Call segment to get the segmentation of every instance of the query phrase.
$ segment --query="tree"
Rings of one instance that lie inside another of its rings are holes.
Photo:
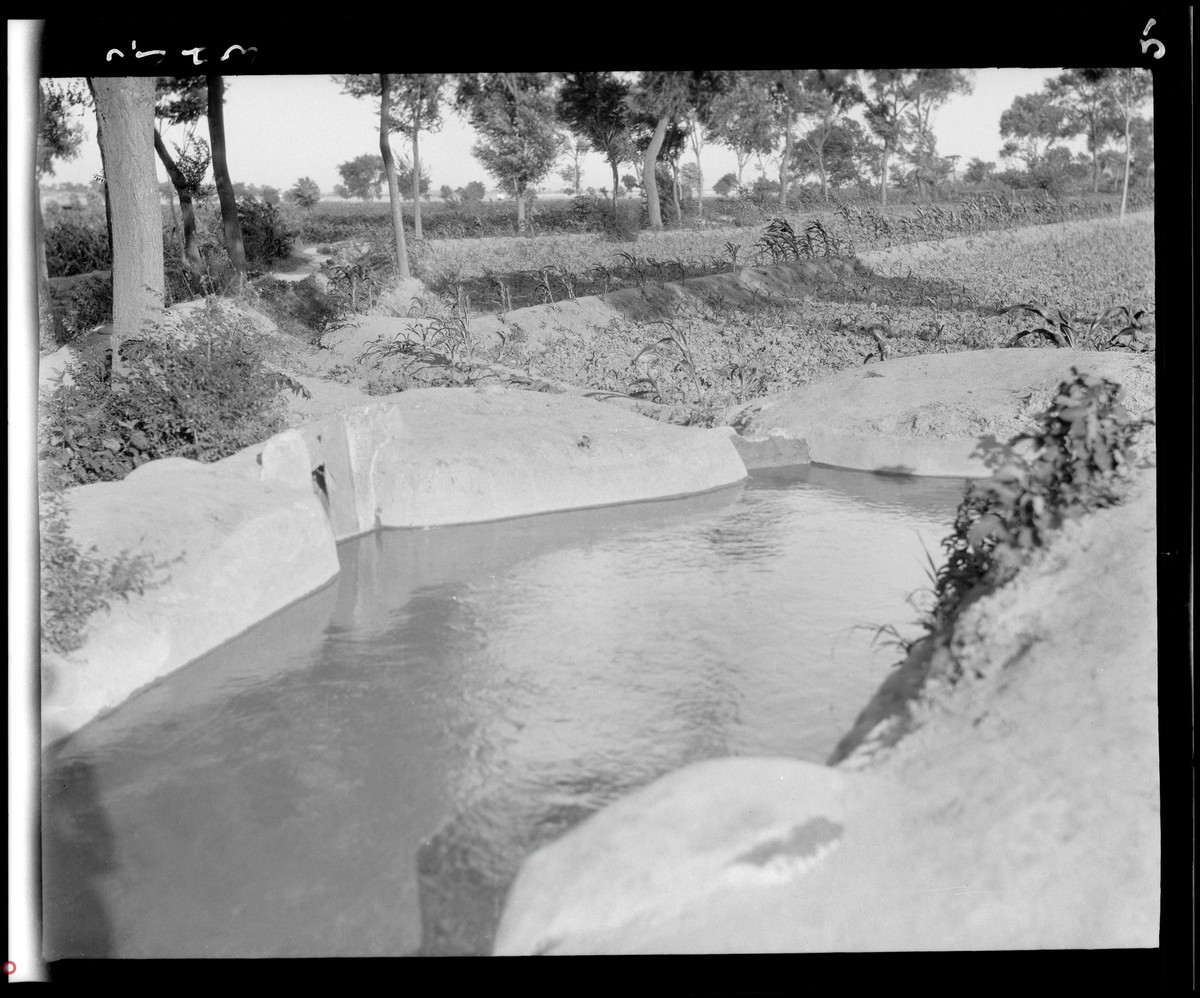
[[[932,129],[933,113],[956,93],[970,91],[973,83],[967,71],[951,69],[882,69],[869,71],[870,95],[865,106],[868,125],[883,145],[880,163],[881,203],[885,206],[891,157],[902,151],[907,140],[914,139],[908,159],[915,164],[917,185],[922,188],[926,179],[936,178],[938,159]]]
[[[777,131],[773,109],[756,74],[743,73],[737,75],[728,89],[716,96],[711,107],[708,123],[708,137],[730,148],[735,154],[738,168],[735,180],[736,186],[741,186],[744,167],[754,155],[769,155],[775,148]]]
[[[439,195],[444,202],[451,203],[455,200],[455,191],[448,185],[441,185]]]
[[[222,76],[211,75],[207,77],[209,129],[212,146],[212,167],[221,209],[225,244],[235,275],[235,283],[239,285],[247,279],[248,272],[237,207],[227,162],[223,112],[224,103],[223,92],[224,88]]]
[[[731,74],[723,72],[693,73],[689,88],[689,98],[685,110],[688,140],[695,157],[695,166],[697,173],[697,209],[699,217],[703,218],[703,194],[704,184],[701,157],[705,135],[711,121],[714,101],[733,84]]]
[[[483,201],[487,193],[485,185],[479,181],[472,181],[456,191],[464,202],[478,203]]]
[[[916,183],[920,195],[925,196],[925,183],[937,183],[949,174],[948,164],[937,153],[936,139],[932,127],[934,113],[957,93],[970,93],[973,88],[972,71],[949,69],[916,69],[907,89],[913,105],[907,115],[907,131],[913,137],[907,158],[914,166],[908,178]]]
[[[194,137],[194,126],[207,111],[207,83],[204,77],[158,78],[156,82],[156,115],[169,123],[188,125],[183,146],[175,144],[175,157],[168,152],[157,123],[155,130],[155,148],[166,170],[179,204],[182,218],[181,259],[187,269],[197,276],[204,274],[204,266],[199,250],[194,203],[212,194],[214,187],[206,183],[206,175],[211,163],[211,150],[203,139]]]
[[[829,126],[818,125],[800,137],[794,149],[793,167],[797,177],[816,174],[821,182],[824,196],[828,198],[828,186],[840,187],[845,184],[856,184],[862,179],[862,163],[869,144],[863,128],[854,118]]]
[[[261,197],[264,202],[273,206],[279,204],[281,200],[280,192],[272,186],[264,185],[261,189]]]
[[[966,183],[977,184],[984,182],[989,176],[995,172],[996,166],[995,162],[985,162],[974,156],[969,163],[964,174],[963,179]]]
[[[1120,114],[1124,128],[1125,162],[1120,218],[1121,225],[1125,216],[1133,150],[1131,139],[1132,123],[1138,111],[1151,98],[1153,90],[1153,77],[1147,69],[1124,67],[1114,71],[1103,80],[1105,94]]]
[[[839,158],[839,177],[857,176],[857,168],[847,169],[853,161],[855,133],[843,126],[842,121],[852,107],[865,101],[865,97],[852,72],[844,70],[811,70],[802,77],[803,93],[801,103],[801,115],[813,125],[801,138],[800,143],[806,153],[798,159],[802,165],[811,163],[819,177],[823,195],[827,201],[830,167],[826,160],[832,155]],[[836,153],[830,148],[831,144],[839,145]]]
[[[1039,168],[1045,155],[1057,140],[1067,134],[1064,130],[1065,111],[1047,93],[1040,93],[1017,96],[1010,107],[1002,113],[999,123],[1001,136],[1008,140],[1003,156],[1020,158],[1031,172]]]
[[[310,177],[303,177],[298,179],[295,185],[284,194],[284,198],[293,202],[302,208],[308,210],[316,206],[320,202],[321,192],[317,184]]]
[[[780,160],[779,195],[780,209],[786,211],[788,190],[788,172],[793,154],[793,131],[795,119],[806,104],[806,96],[804,90],[804,70],[773,70],[760,73],[756,76],[769,95],[777,126],[782,127],[784,138],[783,154]]]
[[[543,73],[477,73],[465,75],[460,81],[456,101],[482,139],[473,146],[473,154],[502,187],[516,198],[518,231],[525,231],[525,200],[553,168],[559,150],[554,97],[546,90],[550,79]]]
[[[380,198],[385,177],[381,160],[378,155],[367,153],[341,164],[337,168],[343,180],[343,185],[347,193],[345,197],[356,197],[366,201]]]
[[[632,114],[632,126],[641,134],[635,137],[635,145],[643,151],[642,178],[647,201],[648,219],[651,229],[662,229],[662,223],[655,166],[661,154],[678,169],[678,157],[686,140],[686,131],[676,123],[686,118],[693,102],[698,100],[712,74],[707,72],[647,72],[640,75],[637,88],[631,91],[629,103]],[[675,199],[678,219],[678,200],[676,194]]]
[[[120,343],[140,333],[144,326],[161,324],[164,301],[164,283],[162,241],[162,222],[154,165],[154,79],[150,77],[96,78],[89,80],[95,102],[102,153],[113,220],[113,308],[112,363],[114,372],[121,370]]]
[[[1061,129],[1064,137],[1084,134],[1092,165],[1092,190],[1097,193],[1099,186],[1101,150],[1107,138],[1119,133],[1120,127],[1116,112],[1105,90],[1105,80],[1112,71],[1108,69],[1083,68],[1068,70],[1055,79],[1047,82],[1045,93],[1065,111]]]
[[[414,205],[414,232],[417,239],[423,238],[421,207],[421,195],[428,191],[429,181],[428,175],[421,167],[419,151],[419,136],[422,131],[435,132],[442,126],[441,113],[442,91],[447,81],[445,74],[409,74],[396,76],[394,85],[397,89],[393,102],[394,129],[406,135],[412,143],[412,164],[407,179],[407,185],[412,193]]]
[[[389,133],[391,121],[391,93],[390,78],[388,74],[380,74],[380,118],[379,143],[388,185],[391,214],[395,238],[398,267],[398,275],[401,280],[409,279],[410,275],[402,213],[399,180],[393,155],[390,145]]]
[[[421,170],[418,184],[414,182],[414,166],[404,155],[396,156],[396,163],[397,175],[401,190],[416,190],[420,196],[428,194],[431,184],[431,178],[427,171]]]
[[[695,163],[687,163],[682,166],[679,172],[679,183],[689,198],[695,197],[699,198],[702,194],[702,186],[703,181],[701,171]]]
[[[446,74],[388,74],[391,90],[389,105],[389,131],[403,134],[411,141],[413,151],[412,164],[421,177],[427,176],[420,168],[419,136],[423,132],[437,132],[442,126],[442,93],[448,81]],[[380,76],[371,74],[333,76],[334,81],[342,84],[344,92],[356,97],[381,98]],[[418,187],[415,172],[402,186],[409,188],[414,204],[414,232],[417,239],[423,238],[420,196],[426,189]]]
[[[168,151],[156,122],[154,138],[155,149],[167,173],[180,206],[182,221],[181,259],[187,269],[198,276],[205,271],[199,250],[193,202],[212,193],[213,189],[205,184],[205,177],[211,161],[211,154],[207,143],[194,137],[195,125],[207,112],[207,80],[204,76],[156,78],[156,116],[170,124],[187,125],[183,147],[175,143],[175,158]]]
[[[39,315],[42,338],[57,343],[63,340],[61,318],[54,307],[50,292],[45,248],[44,219],[41,206],[40,182],[43,177],[53,175],[55,159],[72,159],[76,157],[83,137],[83,124],[69,122],[71,105],[84,103],[84,94],[77,88],[65,88],[53,81],[46,80],[39,84],[39,116],[35,168],[34,214],[35,261],[39,301]]]
[[[721,197],[726,197],[739,186],[740,182],[737,174],[731,172],[724,175],[713,185],[713,189],[716,194]]]
[[[563,73],[556,109],[559,118],[575,134],[602,153],[612,172],[612,192],[614,211],[620,183],[618,177],[619,164],[626,162],[631,152],[630,126],[631,116],[628,100],[630,85],[608,72]]]
[[[904,111],[912,105],[906,82],[906,69],[884,69],[869,72],[871,97],[866,104],[866,120],[871,131],[882,143],[879,173],[881,180],[881,204],[885,207],[889,175],[890,158],[901,145],[905,135]]]
[[[560,155],[567,158],[569,164],[558,171],[558,175],[567,186],[563,188],[563,193],[577,196],[581,193],[582,182],[582,158],[591,148],[587,140],[564,133],[560,133],[559,138]]]

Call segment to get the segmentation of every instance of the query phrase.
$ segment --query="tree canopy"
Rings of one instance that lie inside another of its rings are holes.
[[[518,229],[524,229],[525,199],[551,171],[558,157],[559,145],[554,97],[549,90],[549,76],[537,73],[473,73],[461,77],[455,102],[481,137],[472,150],[473,154],[504,190],[516,197]]]

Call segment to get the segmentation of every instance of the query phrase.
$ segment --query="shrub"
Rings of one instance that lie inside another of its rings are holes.
[[[250,198],[238,199],[237,207],[244,249],[248,265],[253,269],[266,270],[278,261],[287,259],[291,254],[294,243],[295,234],[286,224],[280,213],[273,205]]]
[[[71,283],[67,288],[57,290],[51,285],[51,296],[62,322],[63,343],[71,342],[88,331],[112,320],[113,308],[111,278],[107,276],[89,275]]]
[[[275,278],[261,278],[254,283],[259,296],[257,303],[281,331],[315,344],[327,329],[346,314],[347,310],[338,294],[322,290],[314,275],[309,276],[300,282],[290,282]]]
[[[284,199],[293,201],[303,209],[310,210],[320,202],[321,193],[318,185],[310,177],[301,177],[293,187],[284,193]]]
[[[1132,418],[1118,400],[1119,385],[1072,369],[1073,380],[1061,383],[1052,406],[1041,417],[1038,431],[1018,436],[1011,442],[1028,441],[1034,445],[1031,459],[1010,454],[1009,463],[997,470],[991,479],[971,484],[957,512],[952,534],[942,542],[948,561],[937,573],[934,590],[936,603],[926,625],[933,632],[952,619],[967,597],[976,589],[1007,582],[1033,550],[1045,544],[1049,534],[1067,519],[1120,501],[1135,442],[1144,422]]]
[[[106,224],[103,216],[86,215],[81,218],[69,217],[60,212],[52,222],[48,217],[44,235],[48,277],[67,277],[112,268]]]
[[[41,456],[56,464],[68,478],[80,483],[117,480],[150,459],[174,456],[213,462],[282,430],[281,377],[265,368],[263,351],[246,320],[234,317],[211,297],[202,311],[182,321],[182,340],[178,341],[157,330],[148,331],[146,340],[130,343],[125,373],[113,374],[109,359],[96,357],[74,361],[68,370],[73,383],[62,385],[46,402],[46,426]]]

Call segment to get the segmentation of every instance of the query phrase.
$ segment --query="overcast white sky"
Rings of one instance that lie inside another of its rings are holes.
[[[227,150],[233,180],[285,190],[303,176],[311,177],[326,194],[342,181],[336,165],[366,153],[378,154],[378,103],[346,96],[329,76],[227,77],[226,106]],[[960,170],[974,157],[997,162],[1001,144],[998,120],[1016,96],[1039,91],[1046,79],[1062,69],[976,69],[974,93],[953,99],[936,114],[935,130],[941,155],[961,155]],[[421,134],[421,158],[431,178],[431,192],[436,193],[443,184],[456,188],[476,179],[491,189],[496,185],[470,153],[476,137],[465,121],[450,113],[440,134]],[[99,149],[96,143],[94,113],[83,118],[87,137],[78,159],[58,163],[52,180],[86,183],[100,171]],[[701,156],[707,186],[728,172],[736,172],[736,159],[730,150],[709,144]],[[612,176],[600,153],[586,156],[584,186],[608,186]],[[392,147],[399,153],[409,154],[408,141],[396,134]],[[182,129],[166,130],[166,141],[182,141]],[[748,181],[758,174],[753,160],[743,176]],[[545,183],[544,190],[557,189],[560,185],[556,178]],[[160,181],[167,178],[159,163]],[[206,123],[199,128],[206,137]]]

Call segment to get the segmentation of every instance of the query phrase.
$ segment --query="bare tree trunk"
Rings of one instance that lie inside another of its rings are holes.
[[[703,197],[704,183],[701,162],[701,152],[703,144],[703,138],[698,121],[693,129],[692,142],[696,160],[698,179],[698,218],[703,219]]]
[[[619,184],[618,171],[618,164],[616,160],[610,160],[613,181],[612,192],[612,201],[615,220],[617,209]]]
[[[420,169],[420,162],[418,141],[419,131],[419,100],[418,107],[414,108],[412,137],[413,151],[413,181],[412,186],[414,205],[414,234],[416,239],[423,239],[421,214]]]
[[[113,230],[111,204],[108,183],[108,167],[105,155],[105,145],[102,133],[102,126],[99,115],[97,115],[97,141],[100,147],[102,167],[104,200],[110,263],[113,255]],[[86,81],[95,106],[96,93],[92,77],[86,79]]]
[[[648,220],[651,229],[659,230],[663,229],[655,172],[656,161],[664,140],[669,118],[665,113],[660,118],[644,155],[643,166],[643,184],[647,197]]]
[[[400,279],[408,279],[410,275],[402,213],[400,191],[394,158],[388,137],[388,130],[390,103],[390,75],[381,73],[381,104],[380,147],[388,184],[392,220],[397,249],[398,275]]]
[[[1120,217],[1120,224],[1123,224],[1126,211],[1127,199],[1132,154],[1130,138],[1130,112],[1126,112],[1125,119],[1125,164]]]
[[[680,192],[681,186],[679,180],[679,168],[677,162],[672,162],[671,166],[672,172],[672,200],[675,217],[676,225],[682,228],[682,214],[680,200]]]
[[[121,369],[120,346],[125,339],[138,336],[144,326],[161,324],[164,296],[162,221],[154,163],[153,143],[155,90],[153,77],[94,78],[93,84],[113,219],[113,308],[112,361],[114,373]]]
[[[168,174],[179,200],[182,217],[182,260],[187,269],[198,276],[203,275],[203,264],[198,247],[196,232],[196,223],[191,193],[184,176],[167,150],[157,128],[154,131],[155,149]]]
[[[787,207],[788,183],[788,169],[793,147],[792,137],[793,113],[789,106],[786,120],[784,152],[780,168],[780,211],[786,211]]]
[[[890,150],[887,143],[885,143],[882,156],[881,165],[881,206],[886,207],[886,197],[889,174],[889,160]]]
[[[235,283],[240,286],[248,277],[248,270],[237,211],[236,199],[227,163],[225,135],[223,120],[223,79],[219,76],[207,76],[208,112],[211,146],[212,168],[221,208],[225,243],[228,254],[235,273]]]

